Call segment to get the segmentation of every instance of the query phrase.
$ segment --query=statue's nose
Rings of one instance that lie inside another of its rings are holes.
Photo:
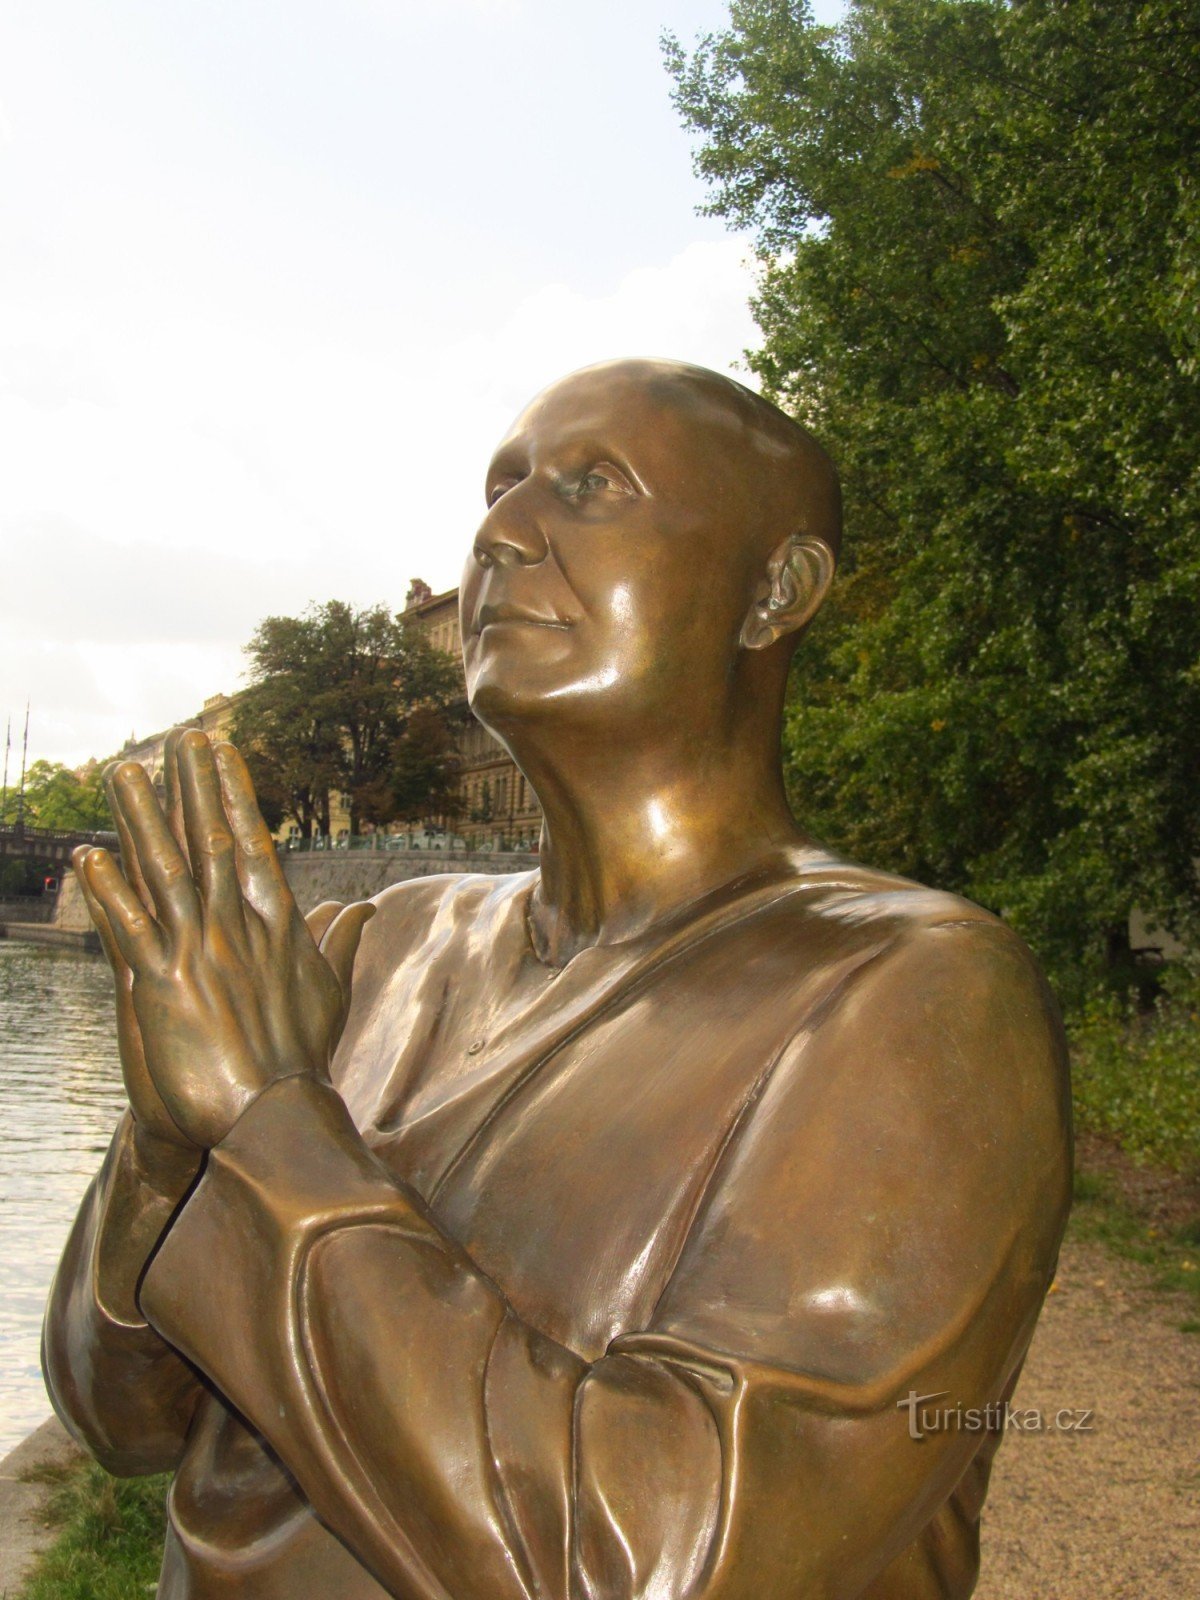
[[[487,514],[475,538],[473,552],[476,560],[483,568],[495,565],[536,565],[545,559],[549,547],[534,510],[518,486],[502,495]]]

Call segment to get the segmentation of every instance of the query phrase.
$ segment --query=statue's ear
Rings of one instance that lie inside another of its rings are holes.
[[[802,629],[817,612],[824,600],[834,576],[835,558],[830,546],[822,539],[805,535],[792,535],[780,543],[772,553],[755,599],[742,625],[739,642],[746,649],[759,650],[767,648],[785,635]]]

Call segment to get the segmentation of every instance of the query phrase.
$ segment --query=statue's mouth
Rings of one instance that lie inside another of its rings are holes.
[[[511,624],[566,629],[572,624],[556,615],[539,613],[501,602],[497,603],[486,603],[480,607],[473,632],[479,635],[489,626]]]

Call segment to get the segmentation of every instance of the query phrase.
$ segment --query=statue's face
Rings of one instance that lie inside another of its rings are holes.
[[[568,721],[632,734],[641,726],[652,731],[686,715],[698,696],[720,699],[755,576],[745,528],[749,503],[739,468],[740,435],[666,390],[615,367],[577,375],[550,389],[521,416],[493,459],[485,482],[488,506],[459,589],[468,698],[480,719],[502,731],[530,716],[562,712]]]

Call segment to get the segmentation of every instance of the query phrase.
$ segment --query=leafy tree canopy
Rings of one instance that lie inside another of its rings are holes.
[[[297,818],[305,835],[329,832],[329,793],[336,790],[349,796],[352,829],[447,810],[455,748],[445,725],[445,710],[460,692],[459,669],[449,656],[432,648],[410,623],[381,606],[358,610],[341,601],[311,607],[302,617],[267,617],[247,645],[251,681],[236,710],[232,738],[246,751],[268,822],[276,826],[286,814]]]
[[[1012,918],[1051,966],[1069,1000],[1095,978],[1119,976],[1132,907],[1196,938],[1200,833],[1200,17],[1192,0],[857,0],[840,29],[817,26],[801,0],[733,0],[728,31],[686,51],[672,38],[665,45],[679,111],[699,137],[697,169],[710,182],[711,211],[756,232],[761,271],[755,310],[764,345],[750,360],[768,394],[813,428],[839,460],[847,496],[847,567],[835,600],[799,655],[785,743],[796,804],[820,834],[857,855],[962,891]]]
[[[26,827],[85,833],[110,829],[112,825],[101,779],[104,763],[93,762],[79,774],[61,764],[39,759],[31,764],[25,776],[23,819]],[[18,806],[17,786],[10,787],[0,809],[0,821],[10,825],[16,821]]]

